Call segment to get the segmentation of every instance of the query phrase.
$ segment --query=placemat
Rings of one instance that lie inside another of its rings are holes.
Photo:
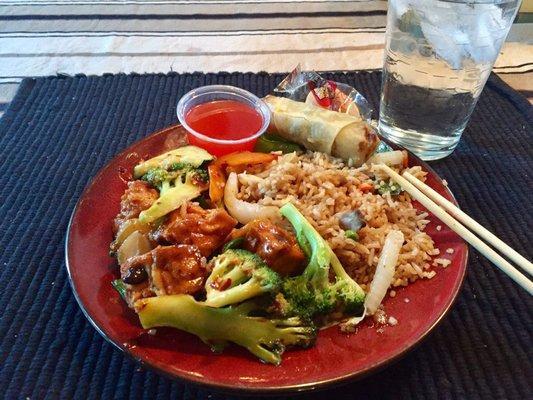
[[[45,398],[228,399],[237,397],[173,381],[141,368],[105,341],[82,315],[69,286],[64,259],[65,233],[70,214],[85,185],[113,155],[137,139],[176,121],[175,108],[178,98],[193,87],[217,83],[236,85],[263,96],[279,82],[284,75],[222,73],[218,74],[125,75],[81,76],[70,78],[55,77],[24,80],[18,93],[0,123],[0,216],[2,257],[0,267],[0,393],[7,399]],[[524,399],[533,396],[533,306],[532,298],[473,250],[470,256],[467,279],[453,310],[427,340],[398,363],[367,379],[325,392],[306,394],[309,398],[506,399]],[[531,244],[533,181],[533,114],[530,104],[493,74],[487,85],[461,142],[453,155],[431,165],[448,181],[460,204],[468,213],[530,259],[533,255]],[[331,73],[330,78],[354,85],[378,108],[380,73]]]

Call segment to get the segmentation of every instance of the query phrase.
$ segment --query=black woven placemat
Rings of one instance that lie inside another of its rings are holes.
[[[68,219],[79,195],[96,172],[120,150],[147,134],[176,121],[175,108],[178,98],[193,87],[217,83],[236,85],[263,96],[279,82],[283,74],[221,74],[125,75],[89,77],[26,79],[0,123],[1,262],[0,267],[0,395],[8,399],[72,398],[221,399],[234,397],[176,382],[142,369],[101,338],[84,317],[71,292],[66,275],[63,246]],[[313,398],[403,398],[524,399],[533,396],[532,299],[476,252],[472,251],[465,285],[451,313],[425,342],[398,363],[365,380],[326,392],[307,394]],[[463,209],[532,260],[533,136],[533,118],[531,106],[498,78],[491,76],[460,145],[453,155],[432,165],[447,180]],[[380,73],[332,74],[335,80],[355,85],[377,109]]]

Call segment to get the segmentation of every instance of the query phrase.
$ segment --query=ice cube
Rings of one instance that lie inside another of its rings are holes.
[[[421,31],[423,36],[434,49],[438,57],[444,60],[454,69],[461,69],[464,60],[470,58],[475,64],[490,63],[495,60],[505,35],[507,22],[503,17],[501,8],[494,4],[470,4],[439,2],[437,8],[433,2],[428,2],[424,0],[411,0],[407,3],[401,3],[394,12],[402,12],[400,19],[400,26],[408,24],[411,35],[416,36]],[[416,25],[420,25],[420,29]]]

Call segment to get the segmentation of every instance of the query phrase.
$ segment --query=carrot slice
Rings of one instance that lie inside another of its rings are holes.
[[[215,162],[213,162],[208,166],[209,180],[209,194],[211,201],[215,204],[219,204],[223,197],[224,193],[224,188],[226,179],[224,171],[221,166]]]
[[[218,158],[209,164],[208,169],[210,182],[209,187],[209,195],[212,202],[219,205],[224,196],[224,188],[228,173],[232,172],[241,173],[254,166],[269,163],[277,158],[277,155],[268,153],[259,153],[246,151],[244,152],[227,154]]]
[[[359,189],[364,193],[369,192],[374,190],[374,186],[372,184],[365,182],[364,182],[359,185]]]
[[[230,166],[235,167],[239,166],[254,165],[269,163],[277,158],[277,155],[269,153],[263,153],[244,151],[246,152],[233,153],[225,155],[217,159],[216,162]]]
[[[404,157],[403,160],[403,168],[408,168],[409,165],[408,152],[405,150],[402,151]]]

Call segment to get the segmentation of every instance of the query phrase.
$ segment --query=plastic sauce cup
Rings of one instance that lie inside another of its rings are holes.
[[[187,132],[187,138],[189,143],[205,149],[214,155],[218,156],[234,152],[249,151],[253,151],[253,149],[258,137],[265,132],[270,122],[270,111],[267,105],[258,97],[247,91],[236,87],[224,85],[212,85],[210,86],[204,86],[190,91],[183,96],[179,101],[177,107],[177,115],[180,122]],[[187,120],[187,115],[192,108],[199,105],[220,100],[227,100],[239,102],[254,109],[260,116],[262,120],[260,128],[255,132],[251,132],[242,138],[236,139],[225,139],[217,135],[217,138],[211,137],[204,132],[200,132],[192,128]]]

